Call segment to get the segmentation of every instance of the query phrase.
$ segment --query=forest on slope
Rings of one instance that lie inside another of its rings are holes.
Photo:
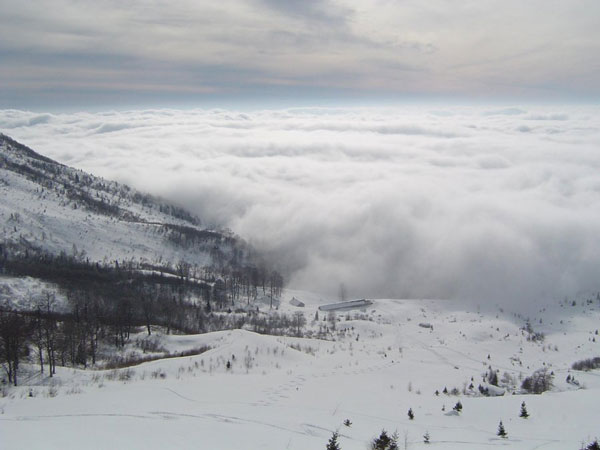
[[[251,246],[228,230],[202,227],[201,220],[182,208],[115,182],[108,181],[63,165],[45,157],[0,133],[0,189],[5,200],[0,207],[0,282],[2,293],[0,308],[0,362],[5,366],[9,382],[18,384],[19,363],[37,361],[42,371],[45,363],[52,376],[56,366],[88,367],[111,358],[112,354],[125,346],[133,332],[143,327],[150,336],[154,326],[169,333],[196,333],[241,327],[251,322],[257,330],[283,333],[292,328],[291,320],[285,319],[273,323],[258,314],[258,303],[276,309],[284,282],[283,276],[267,264]],[[25,293],[12,290],[8,280],[24,279],[33,287]]]

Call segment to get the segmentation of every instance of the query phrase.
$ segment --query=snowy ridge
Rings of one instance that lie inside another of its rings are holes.
[[[233,248],[242,244],[228,232],[206,230],[200,226],[200,220],[182,209],[114,182],[108,181],[62,165],[40,155],[0,133],[0,195],[4,199],[0,205],[0,240],[41,249],[57,255],[61,252],[99,262],[130,261],[152,265],[173,265],[182,260],[192,265],[205,266],[212,262],[211,254],[217,247],[225,258],[231,255]]]

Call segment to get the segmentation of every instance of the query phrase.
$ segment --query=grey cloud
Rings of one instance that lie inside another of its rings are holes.
[[[554,113],[550,114],[537,114],[529,116],[528,119],[532,120],[549,121],[562,121],[570,119],[568,118],[570,117],[566,114],[560,113]]]
[[[23,127],[33,126],[47,123],[52,120],[52,115],[48,113],[31,115],[30,117],[22,117],[21,113],[17,111],[13,112],[15,113],[6,112],[5,118],[0,124],[1,127],[8,129]]]
[[[507,108],[495,110],[485,111],[484,114],[485,115],[491,116],[496,115],[510,115],[508,116],[525,114],[527,112],[519,108],[513,108],[515,107],[511,108]]]
[[[425,8],[418,2],[367,2],[312,0],[304,1],[236,0],[225,2],[141,2],[38,0],[15,2],[0,0],[0,100],[5,107],[54,103],[95,104],[105,98],[124,104],[176,104],[185,100],[200,105],[202,101],[250,96],[255,99],[310,98],[319,101],[324,93],[337,98],[371,96],[377,99],[418,95],[479,97],[491,95],[502,98],[525,95],[540,98],[596,98],[600,91],[598,71],[599,37],[595,18],[600,11],[597,2],[585,1],[572,5],[534,0],[527,2],[488,2],[449,5],[446,1],[433,1]]]
[[[480,168],[485,169],[502,169],[507,168],[512,164],[508,160],[499,155],[489,154],[491,155],[483,155],[477,158],[477,163]]]
[[[328,0],[306,0],[298,2],[284,2],[276,0],[259,0],[259,2],[265,5],[269,8],[273,10],[295,18],[299,18],[312,23],[322,23],[331,26],[341,26],[345,25],[348,18],[352,13],[348,8],[344,8],[334,4]]]
[[[132,128],[132,126],[128,124],[124,123],[120,124],[103,124],[95,129],[93,133],[110,133],[112,132],[124,130]]]

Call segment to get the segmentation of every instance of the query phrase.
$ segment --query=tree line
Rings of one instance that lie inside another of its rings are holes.
[[[122,349],[129,340],[131,334],[143,329],[150,335],[153,327],[159,326],[167,333],[195,334],[224,329],[240,328],[246,325],[260,332],[272,332],[283,334],[297,328],[298,322],[284,316],[268,320],[257,313],[254,303],[260,293],[265,299],[277,300],[283,287],[283,278],[278,272],[252,266],[212,268],[201,271],[182,261],[174,267],[154,266],[150,269],[144,264],[128,261],[103,264],[86,260],[81,254],[68,255],[64,252],[55,256],[38,249],[17,247],[6,242],[0,245],[0,273],[18,276],[30,276],[57,284],[66,302],[58,302],[54,293],[48,292],[33,300],[27,309],[18,309],[8,303],[0,306],[0,359],[10,383],[17,384],[20,360],[35,358],[39,363],[40,371],[52,376],[58,366],[87,367],[97,363],[101,349]]]

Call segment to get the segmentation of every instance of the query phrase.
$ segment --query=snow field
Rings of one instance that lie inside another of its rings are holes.
[[[199,355],[153,361],[125,369],[88,371],[60,368],[54,381],[34,375],[20,388],[5,390],[6,397],[0,399],[0,436],[2,448],[95,449],[129,448],[232,449],[323,449],[332,432],[339,429],[342,450],[363,449],[383,429],[399,432],[401,449],[406,439],[409,448],[428,448],[421,437],[428,430],[434,449],[478,449],[499,446],[513,449],[577,449],[600,434],[598,427],[600,374],[568,371],[574,361],[599,355],[599,344],[591,340],[599,319],[598,304],[550,307],[531,320],[534,329],[547,334],[543,342],[528,341],[522,327],[524,322],[508,313],[461,311],[456,303],[443,301],[397,300],[377,300],[369,311],[352,311],[337,315],[335,341],[260,335],[242,329],[191,336],[168,336],[157,334],[162,346],[172,353],[207,346],[211,349]],[[480,397],[476,389],[490,365],[515,379],[515,395]],[[555,389],[538,396],[519,394],[520,378],[543,366],[555,372]],[[317,305],[326,302],[311,294],[288,291],[285,298],[295,295],[308,305],[299,309],[282,302],[279,311],[303,311],[308,322],[306,329],[315,330],[329,322],[320,313],[318,322],[313,321]],[[564,380],[570,372],[586,389],[578,389]],[[499,438],[495,433],[501,419],[508,433],[508,439]],[[525,400],[530,418],[519,418],[520,404]],[[459,399],[464,407],[459,415],[452,414],[452,408]],[[459,390],[460,396],[442,394],[443,388]],[[416,413],[414,421],[407,417],[409,407]],[[344,419],[352,420],[352,427],[343,426]],[[473,376],[474,392],[467,388]],[[429,323],[433,329],[418,324]]]

